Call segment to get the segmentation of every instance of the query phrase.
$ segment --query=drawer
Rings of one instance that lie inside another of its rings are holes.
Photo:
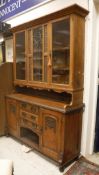
[[[39,106],[32,104],[27,103],[25,102],[21,102],[21,109],[25,110],[34,114],[38,115],[39,113]]]
[[[32,129],[37,129],[37,124],[33,123],[30,121],[29,121],[26,119],[21,118],[20,123],[21,126]]]
[[[21,110],[20,115],[20,117],[28,120],[34,123],[37,123],[38,125],[38,116],[34,114],[24,111]]]

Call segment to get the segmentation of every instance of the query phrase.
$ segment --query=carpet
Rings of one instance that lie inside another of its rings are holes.
[[[83,157],[82,157],[77,161],[75,162],[73,166],[69,167],[71,168],[63,175],[99,175],[99,165],[97,165],[87,160]]]

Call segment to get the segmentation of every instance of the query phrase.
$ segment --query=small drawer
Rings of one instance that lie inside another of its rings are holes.
[[[37,115],[39,114],[39,106],[32,104],[30,104],[25,102],[21,102],[21,107],[22,109]]]
[[[27,127],[31,129],[37,129],[37,124],[33,123],[34,122],[29,121],[26,119],[21,119],[20,124],[25,127]]]
[[[39,124],[38,123],[38,116],[34,114],[28,113],[30,112],[22,111],[21,110],[20,117],[22,118],[30,121],[31,122]]]

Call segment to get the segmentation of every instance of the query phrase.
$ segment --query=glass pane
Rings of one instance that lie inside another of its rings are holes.
[[[33,58],[31,59],[29,59],[29,79],[30,81],[34,81],[47,82],[47,73],[48,57],[48,34],[47,25],[43,25],[45,26],[40,26],[36,28],[35,27],[32,31],[33,47]],[[31,49],[29,49],[30,54],[31,53]],[[28,34],[29,36],[29,33]]]
[[[35,28],[33,31],[33,80],[36,81],[42,81],[42,67],[43,59],[42,61],[43,55],[42,53],[43,45],[42,41],[43,37],[43,32],[42,27],[37,27],[39,28]]]
[[[19,32],[21,33],[17,33],[16,36],[16,45],[15,43],[16,49],[15,47],[16,53],[16,79],[26,80],[25,79],[25,32]]]
[[[28,42],[27,48],[29,56],[28,58],[28,62],[29,66],[28,64],[29,68],[28,73],[29,81],[33,81],[33,62],[32,55],[33,51],[32,53],[33,43],[32,45],[33,41],[33,38],[31,37],[32,35],[32,29],[29,29],[28,32],[27,42]]]
[[[36,81],[42,81],[42,46],[43,48],[42,44],[43,46],[42,37],[42,27],[39,27],[33,30],[33,79]]]
[[[33,32],[33,70],[32,68],[33,72],[33,80],[36,81],[42,81],[47,82],[47,70],[48,54],[48,38],[47,25],[45,25],[34,29]],[[32,81],[32,76],[31,79]]]
[[[52,24],[52,81],[53,83],[64,84],[68,84],[69,82],[69,77],[70,69],[69,71],[70,63],[70,20],[68,19],[63,19],[65,20],[58,21]]]

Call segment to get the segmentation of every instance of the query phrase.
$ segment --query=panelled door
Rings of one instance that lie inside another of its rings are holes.
[[[47,155],[51,157],[56,160],[57,160],[59,159],[60,149],[61,151],[60,144],[61,146],[60,142],[62,138],[62,134],[61,130],[62,132],[61,118],[60,114],[54,111],[43,109],[41,109],[41,114],[40,112],[41,117],[42,129],[42,139],[41,143],[42,151]]]
[[[18,111],[17,102],[14,100],[12,100],[8,99],[7,102],[7,118],[8,130],[11,135],[18,136]]]

